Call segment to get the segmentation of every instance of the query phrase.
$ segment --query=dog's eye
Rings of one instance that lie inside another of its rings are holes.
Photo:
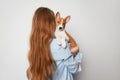
[[[61,24],[64,26],[65,26],[65,23]]]

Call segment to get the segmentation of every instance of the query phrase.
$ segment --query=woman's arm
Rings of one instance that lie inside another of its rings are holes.
[[[76,73],[81,71],[81,67],[82,53],[80,52],[79,51],[75,57],[73,55],[67,59],[64,63],[66,67],[67,67],[69,72],[72,73]]]
[[[76,56],[74,56],[71,52],[70,47],[68,43],[69,42],[65,42],[67,43],[67,47],[65,49],[61,46],[58,45],[56,39],[53,39],[52,43],[51,44],[51,52],[53,57],[55,61],[62,61],[68,70],[68,72],[73,73],[80,72],[81,70],[81,64],[80,66],[82,58],[82,53],[81,52],[77,52]]]

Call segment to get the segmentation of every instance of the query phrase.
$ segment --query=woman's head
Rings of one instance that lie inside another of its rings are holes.
[[[50,43],[54,37],[55,25],[56,27],[55,22],[55,16],[53,11],[48,8],[42,7],[41,7],[37,9],[34,14],[32,24],[32,28],[30,38],[30,47],[28,55],[29,65],[29,67],[27,71],[28,78],[32,76],[32,80],[43,80],[52,79],[52,73],[53,65],[55,65],[55,62],[52,57],[50,49]]]
[[[44,35],[43,37],[47,36],[45,37],[47,38],[52,37],[55,35],[53,34],[55,30],[55,16],[53,12],[53,11],[48,8],[42,7],[41,7],[37,9],[34,14],[33,18],[32,27],[32,31],[33,31],[37,30],[35,31],[40,32],[40,36],[41,34]]]

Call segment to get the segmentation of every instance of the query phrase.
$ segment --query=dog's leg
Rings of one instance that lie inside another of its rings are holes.
[[[56,29],[55,34],[55,35],[58,45],[61,45],[61,38],[60,31],[59,33]]]
[[[64,36],[62,39],[62,47],[65,48],[66,48],[66,42]]]
[[[79,48],[77,44],[73,38],[72,39],[72,35],[71,37],[66,31],[66,33],[69,38],[69,40],[71,51],[73,54],[74,55],[76,55],[79,50]]]
[[[62,43],[62,41],[59,35],[57,38],[56,36],[56,38],[58,45],[61,45]]]

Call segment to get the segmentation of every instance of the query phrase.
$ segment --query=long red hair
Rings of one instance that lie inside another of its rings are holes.
[[[27,76],[29,80],[52,80],[53,69],[54,71],[55,69],[56,64],[52,56],[50,49],[50,44],[52,40],[54,37],[55,26],[56,26],[55,20],[55,16],[53,11],[48,8],[44,7],[41,7],[37,9],[34,14],[32,22],[32,28],[30,38],[30,48],[28,54],[29,68],[28,66],[27,72]]]

